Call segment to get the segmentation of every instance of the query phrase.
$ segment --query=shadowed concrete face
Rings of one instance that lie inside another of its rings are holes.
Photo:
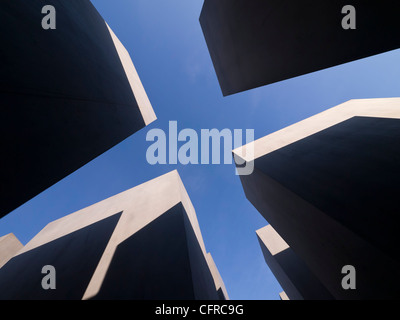
[[[14,234],[11,234],[13,233],[0,237],[0,268],[20,250],[23,246],[21,242],[16,238]]]
[[[27,252],[17,255],[6,264],[0,271],[0,299],[15,299],[19,300],[36,299],[72,299],[74,300],[81,299],[95,269],[99,261],[113,231],[121,214],[117,214],[69,234]],[[56,273],[56,290],[44,290],[42,286],[41,282],[45,274],[42,274],[42,268],[47,265],[51,265],[55,267]]]
[[[398,212],[398,202],[400,191],[400,119],[393,119],[362,117],[355,117],[259,158],[255,160],[255,165],[261,171],[314,206],[371,243],[384,252],[396,259],[400,258],[400,249],[395,239],[399,228],[395,223]]]
[[[3,28],[12,31],[4,33],[0,55],[2,66],[0,81],[0,96],[2,116],[0,121],[1,145],[4,156],[0,159],[0,191],[2,195],[0,202],[0,217],[8,213],[156,119],[155,115],[128,53],[93,6],[89,0],[49,0],[45,4],[54,6],[56,10],[56,30],[44,30],[41,26],[43,1],[3,0],[0,4],[0,20]]]
[[[98,294],[91,299],[122,299],[145,300],[182,300],[186,299],[217,300],[218,296],[210,270],[190,224],[185,221],[187,217],[182,204],[178,204],[145,227],[118,245]]]
[[[272,227],[269,225],[257,231],[257,236],[266,262],[285,292],[286,298],[292,300],[333,300],[332,296],[309,269],[305,263],[299,258],[287,244]]]
[[[323,1],[315,0],[205,0],[200,19],[201,25],[222,91],[225,96],[341,64],[399,48],[400,44],[400,25],[397,12],[397,0],[383,0],[378,3],[359,0],[352,1],[338,0]],[[346,14],[342,14],[343,7],[350,4],[356,8],[356,30],[345,30],[342,26],[342,21]]]
[[[210,267],[194,209],[177,172],[173,171],[169,173],[50,223],[35,237],[1,270],[0,279],[8,289],[18,276],[18,284],[24,284],[4,292],[0,297],[4,299],[13,298],[45,299],[49,298],[70,299],[189,299],[216,300],[220,297],[218,291],[222,286],[222,279],[215,278],[216,271]],[[61,279],[54,295],[45,295],[37,279],[43,277],[38,268],[53,263]],[[113,223],[108,222],[116,212],[121,212]],[[65,290],[57,290],[69,281],[71,285]],[[82,256],[85,252],[95,258]],[[60,257],[61,252],[66,252],[65,256]],[[85,260],[82,266],[79,260]],[[100,227],[107,230],[98,231]],[[74,276],[76,272],[81,276]]]
[[[292,249],[303,261],[336,299],[361,299],[398,298],[399,274],[400,266],[397,242],[396,216],[400,179],[400,172],[397,164],[400,157],[400,99],[353,100],[253,142],[255,158],[245,160],[255,162],[255,172],[249,176],[240,176],[247,197]],[[347,265],[355,266],[357,273],[357,290],[344,290],[341,285],[342,278],[341,269]],[[244,155],[247,145],[234,151]]]

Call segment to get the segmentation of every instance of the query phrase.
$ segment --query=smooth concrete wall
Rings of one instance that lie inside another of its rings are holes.
[[[0,268],[6,263],[23,247],[22,243],[18,240],[14,234],[10,233],[10,234],[0,237]]]
[[[0,271],[0,300],[55,300],[59,299],[76,300],[81,299],[114,229],[121,214],[116,214],[83,228],[42,245],[32,250],[17,255],[8,262]],[[42,274],[42,268],[47,265],[55,266],[55,274],[56,286],[55,290],[43,290],[41,283],[46,274]]]
[[[255,171],[251,176],[240,176],[247,197],[250,201],[318,278],[336,299],[387,299],[398,298],[399,274],[399,250],[397,244],[396,220],[398,187],[400,180],[400,172],[398,168],[400,132],[400,98],[352,100],[258,140],[251,144],[233,151],[248,161],[254,161]],[[345,265],[352,265],[356,268],[357,290],[343,290],[341,283],[344,276],[341,271]],[[245,149],[254,147],[254,159],[244,156]]]
[[[38,265],[56,263],[59,252],[63,251],[63,243],[72,249],[70,261],[77,261],[83,257],[74,257],[74,243],[78,245],[75,234],[81,234],[110,219],[118,213],[118,220],[113,222],[109,233],[103,232],[99,239],[94,239],[101,245],[82,244],[83,251],[89,245],[93,250],[97,250],[91,265],[84,270],[89,270],[76,284],[69,275],[64,273],[64,277],[69,279],[73,296],[64,296],[64,298],[81,299],[190,299],[217,300],[219,296],[215,285],[219,280],[214,278],[214,274],[208,264],[207,255],[195,212],[177,171],[171,172],[50,223],[21,250],[5,267],[11,266],[0,274],[0,283],[7,285],[15,279],[16,275],[10,272],[27,265],[27,260],[39,261]],[[25,282],[43,277],[37,270],[26,270],[30,273],[28,278],[20,277],[18,281],[23,286]],[[26,298],[43,298],[41,290],[26,293],[20,288]],[[68,267],[68,261],[61,260],[60,273]],[[59,298],[59,295],[47,295],[46,299]],[[18,296],[8,296],[6,292],[1,298],[18,298]],[[52,251],[47,250],[47,246],[53,246]],[[35,291],[40,283],[36,281]],[[81,249],[77,249],[77,256]]]
[[[156,119],[155,115],[128,53],[89,0],[50,0],[45,3],[40,0],[5,0],[0,3],[0,24],[3,29],[13,31],[4,33],[0,55],[2,70],[0,78],[0,96],[2,116],[0,122],[1,146],[4,156],[0,161],[0,191],[3,196],[0,201],[0,217],[8,213]],[[44,16],[41,12],[44,5],[53,5],[56,10],[56,30],[44,30],[40,24]]]
[[[257,235],[266,262],[290,300],[333,300],[333,297],[310,270],[306,264],[299,258],[289,246],[270,225],[256,231]]]
[[[339,0],[322,1],[316,0],[205,0],[200,18],[200,22],[222,91],[225,96],[294,77],[399,48],[400,44],[400,24],[397,12],[398,3],[393,0],[384,0],[377,3],[360,0],[351,1]],[[342,21],[345,16],[341,11],[345,5],[353,5],[356,10],[356,30],[346,30],[342,28]]]
[[[92,299],[144,300],[218,300],[217,290],[214,285],[214,281],[206,260],[187,217],[181,202],[175,206],[117,246],[113,257],[99,291]]]

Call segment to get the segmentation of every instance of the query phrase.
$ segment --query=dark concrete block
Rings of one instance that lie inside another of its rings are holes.
[[[210,255],[206,251],[194,208],[176,170],[71,214],[50,223],[44,228],[13,257],[0,271],[0,299],[63,299],[156,300],[217,300],[228,297],[221,277]],[[45,265],[55,266],[56,272],[56,290],[44,290],[41,285],[41,281],[45,275],[40,272]]]
[[[14,256],[17,252],[23,248],[23,247],[22,243],[18,240],[14,234],[10,233],[10,234],[0,237],[0,268]]]
[[[45,2],[38,0],[3,0],[0,5],[0,24],[4,31],[2,38],[0,86],[0,106],[1,110],[0,127],[2,156],[0,160],[0,218],[142,128],[154,119],[152,108],[126,51],[89,0],[50,0]],[[56,7],[56,30],[44,30],[40,24],[44,15],[40,12],[45,4]]]
[[[396,240],[398,229],[397,224],[393,223],[397,218],[400,189],[400,120],[368,117],[354,117],[255,160],[255,167],[315,207],[324,212],[330,217],[354,232],[393,258],[400,261],[400,249]]]
[[[399,98],[352,100],[273,133],[233,152],[240,155],[247,148],[254,147],[254,153],[244,160],[254,162],[255,171],[250,175],[240,177],[247,198],[274,228],[295,253],[336,299],[398,299],[400,282],[400,259],[397,232],[399,220],[397,216],[400,187],[400,172],[398,164],[400,157],[400,131]],[[348,264],[356,268],[356,290],[346,290],[342,286],[342,268]]]
[[[349,2],[342,0],[319,1],[315,0],[205,0],[200,18],[200,22],[219,81],[224,96],[229,95],[341,64],[399,48],[400,44],[400,23],[398,17],[398,1],[386,0],[377,2],[358,0]],[[356,10],[356,30],[346,30],[342,28],[342,20],[345,16],[341,9],[346,5],[353,5]]]
[[[93,299],[140,300],[219,300],[211,273],[196,237],[182,205],[178,204],[158,218],[123,242],[118,245],[99,292]]]
[[[16,256],[9,261],[4,267],[0,269],[0,300],[80,300],[82,297],[115,227],[120,217],[121,213],[119,213],[86,227],[62,237],[29,251]],[[55,267],[56,271],[56,289],[43,290],[41,282],[45,274],[41,274],[42,268],[47,265],[51,265]]]

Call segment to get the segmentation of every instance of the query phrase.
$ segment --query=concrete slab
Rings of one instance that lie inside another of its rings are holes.
[[[44,244],[30,251],[14,256],[0,271],[0,300],[78,300],[82,297],[94,271],[99,261],[120,216],[117,212],[116,214],[83,228]],[[48,265],[55,267],[55,282],[56,288],[53,290],[44,290],[41,283],[42,279],[47,275],[42,273],[42,268]]]
[[[233,151],[235,155],[241,156],[247,161],[254,161],[255,169],[253,175],[240,177],[247,197],[292,249],[309,267],[322,283],[336,299],[385,299],[398,298],[399,272],[399,248],[397,244],[397,206],[400,181],[400,173],[397,159],[400,159],[400,98],[372,99],[352,100],[253,142],[254,158],[246,154],[247,145]],[[357,271],[357,290],[344,290],[341,284],[344,275],[340,272],[345,265],[353,265]]]
[[[74,249],[76,237],[71,235],[83,233],[120,212],[118,221],[112,224],[111,233],[100,236],[103,245],[89,245],[100,250],[102,255],[93,260],[94,265],[87,268],[90,272],[76,283],[68,274],[63,276],[70,279],[70,290],[74,292],[74,299],[167,299],[188,299],[219,300],[216,283],[221,287],[223,283],[221,278],[216,278],[219,274],[215,266],[210,266],[208,256],[202,237],[195,211],[177,171],[171,172],[50,223],[40,232],[11,260],[7,264],[8,270],[16,270],[29,264],[26,259],[46,263],[37,256],[45,256],[49,265],[65,249],[57,243],[65,243]],[[17,277],[9,277],[10,271],[0,271],[0,285],[7,285]],[[19,282],[23,288],[26,281],[39,280],[43,275],[35,271],[35,278],[30,274],[29,279],[20,276]],[[68,268],[70,262],[62,260],[60,270]],[[25,297],[43,297],[39,295],[25,292],[21,289]],[[50,252],[45,248],[50,245],[56,247]],[[8,298],[7,290],[0,298]],[[89,243],[81,245],[85,251]],[[58,298],[58,294],[45,299]],[[80,260],[73,258],[72,248],[71,261]],[[11,297],[19,299],[18,294]],[[82,292],[82,283],[86,284]],[[45,252],[39,255],[35,252]],[[18,261],[24,261],[23,265]],[[77,297],[78,292],[82,295]]]
[[[310,270],[306,264],[299,258],[284,240],[280,236],[271,225],[269,225],[256,231],[259,242],[266,262],[273,273],[284,290],[285,300],[313,300],[333,300],[333,297]]]
[[[133,64],[127,51],[89,0],[50,0],[45,3],[56,7],[56,30],[44,30],[41,25],[43,1],[4,0],[0,5],[0,24],[3,29],[14,31],[4,33],[0,58],[2,62],[0,81],[0,99],[2,111],[0,133],[3,137],[1,144],[3,156],[0,160],[0,191],[3,196],[0,201],[0,218],[130,136],[156,119],[154,112]]]
[[[22,249],[23,245],[17,238],[14,234],[10,233],[10,234],[0,237],[0,268],[5,264],[21,249]]]
[[[378,3],[359,0],[350,1],[338,0],[323,1],[313,0],[205,0],[200,18],[200,22],[215,70],[224,96],[229,95],[349,62],[399,48],[400,44],[400,24],[397,15],[397,2],[393,0],[385,0]],[[343,8],[350,4],[356,9],[356,29],[344,29],[341,22],[348,12],[342,14]]]

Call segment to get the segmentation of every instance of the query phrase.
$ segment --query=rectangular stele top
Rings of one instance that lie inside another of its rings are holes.
[[[95,225],[119,215],[96,266],[80,298],[85,299],[129,299],[131,292],[139,292],[135,299],[141,296],[146,299],[153,299],[151,290],[155,290],[153,282],[148,288],[145,283],[139,281],[145,279],[152,282],[144,270],[153,268],[157,269],[154,275],[167,273],[171,279],[177,276],[173,266],[188,265],[185,252],[189,252],[190,272],[193,278],[189,281],[179,279],[183,287],[193,287],[194,298],[210,299],[203,293],[211,290],[211,297],[216,299],[222,291],[224,293],[223,298],[227,298],[226,289],[210,254],[206,250],[194,208],[177,171],[176,170],[109,198],[50,223],[31,240],[14,258],[34,253],[38,249],[74,234],[78,234],[82,230],[87,230]],[[127,265],[140,274],[131,274],[128,279],[119,279]],[[175,241],[180,235],[182,228],[178,226],[184,221],[185,227],[184,244]],[[155,288],[162,288],[169,283],[169,279],[161,278],[160,283]],[[121,281],[129,283],[130,287],[119,290],[118,285]],[[173,292],[175,286],[167,285],[166,292]],[[111,280],[113,294],[106,293]],[[164,252],[155,251],[159,246],[166,246]],[[176,234],[168,235],[171,230],[176,230]],[[174,300],[175,296],[162,297]],[[175,283],[176,288],[180,289],[179,283]],[[179,216],[183,212],[183,221]],[[178,213],[178,221],[174,218]],[[156,246],[150,245],[157,242]],[[179,245],[175,249],[174,244]]]
[[[224,96],[229,95],[327,68],[399,48],[400,44],[400,23],[398,17],[398,2],[393,0],[383,0],[378,3],[370,1],[358,0],[353,1],[337,0],[322,1],[318,0],[205,0],[200,18],[200,22],[214,67]],[[353,20],[356,29],[348,29],[349,23],[353,28]],[[348,5],[355,9],[349,12]]]
[[[261,240],[263,244],[268,250],[271,255],[274,256],[288,249],[289,245],[285,242],[273,228],[271,225],[267,225],[267,226],[256,231],[257,236]]]
[[[4,33],[2,39],[0,89],[2,152],[0,163],[0,191],[2,195],[0,202],[0,217],[4,216],[38,194],[155,120],[156,116],[128,52],[89,0],[50,0],[45,3],[40,0],[5,0],[0,3],[0,24],[3,29],[13,31]],[[44,5],[52,5],[55,9],[56,29],[43,29],[41,23],[46,14],[41,13]]]
[[[268,135],[255,141],[234,150],[233,153],[238,157],[247,162],[256,160],[256,159],[299,141],[347,120],[356,117],[384,118],[391,119],[400,119],[400,98],[379,98],[377,99],[359,99],[351,100],[292,125]],[[255,151],[245,153],[247,148]]]
[[[0,237],[0,268],[10,260],[18,251],[22,249],[23,245],[22,244],[17,238],[14,234],[10,233],[10,234]]]

